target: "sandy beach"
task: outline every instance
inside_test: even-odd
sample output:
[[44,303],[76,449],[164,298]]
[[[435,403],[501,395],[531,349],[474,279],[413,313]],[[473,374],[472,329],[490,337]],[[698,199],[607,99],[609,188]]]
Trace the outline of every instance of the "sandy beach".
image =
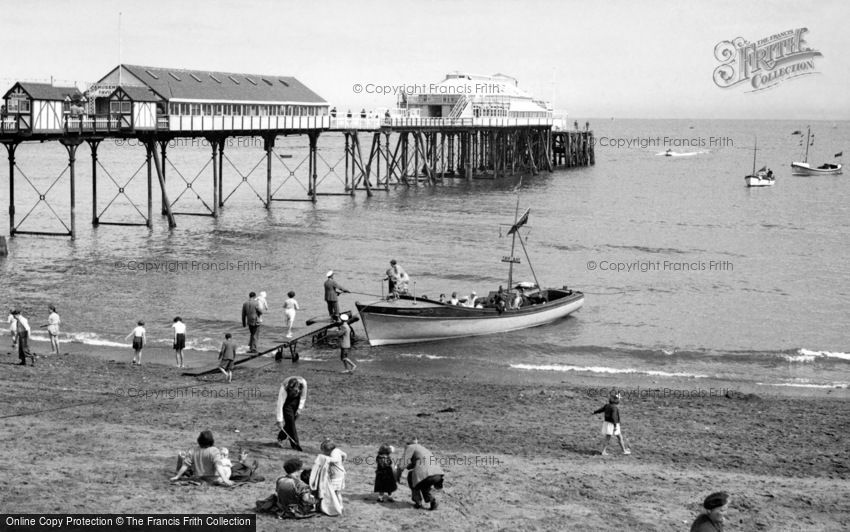
[[[2,355],[4,378],[0,387],[7,467],[2,482],[1,512],[250,513],[256,500],[271,494],[285,458],[297,454],[311,464],[323,436],[333,437],[348,454],[345,516],[286,523],[287,529],[522,529],[527,530],[578,529],[683,530],[689,526],[706,494],[722,489],[732,493],[730,530],[841,530],[850,519],[846,488],[850,472],[850,451],[843,442],[850,426],[847,390],[813,390],[805,395],[773,388],[774,395],[732,389],[726,383],[665,380],[661,386],[648,380],[560,375],[499,374],[463,375],[440,374],[425,360],[394,368],[364,363],[354,375],[343,374],[333,351],[317,352],[315,362],[266,361],[253,368],[238,368],[230,385],[217,376],[197,379],[179,375],[175,368],[154,364],[132,368],[124,351],[71,344],[68,355],[40,357],[36,367],[18,367],[12,353]],[[446,483],[437,512],[413,510],[406,485],[398,490],[395,504],[378,504],[372,491],[374,455],[382,442],[396,445],[398,458],[406,434],[414,434],[444,461]],[[231,488],[170,485],[177,450],[190,448],[204,428],[214,431],[217,446],[242,447],[259,461],[264,482]],[[306,453],[291,452],[275,446],[274,405],[280,381],[292,373],[305,377],[309,384],[308,402],[297,426]],[[621,426],[634,454],[625,457],[614,444],[610,456],[601,457],[599,421],[588,414],[605,402],[604,392],[613,385],[624,389]],[[278,530],[282,523],[264,514],[258,518],[258,530]]]

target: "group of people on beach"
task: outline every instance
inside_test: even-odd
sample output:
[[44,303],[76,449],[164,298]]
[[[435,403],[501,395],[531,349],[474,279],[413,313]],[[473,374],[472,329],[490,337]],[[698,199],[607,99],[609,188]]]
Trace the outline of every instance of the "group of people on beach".
[[[32,332],[29,322],[20,310],[16,309],[11,309],[7,318],[12,344],[12,351],[17,350],[19,361],[19,365],[25,365],[28,359],[33,367],[38,356],[30,350],[29,342]],[[49,305],[48,308],[49,313],[46,324],[41,325],[42,329],[46,327],[51,345],[51,355],[59,355],[59,337],[61,320],[54,305]]]
[[[288,457],[283,462],[284,475],[275,480],[275,493],[266,499],[257,501],[257,511],[274,513],[283,518],[303,518],[321,514],[338,517],[343,511],[342,493],[345,487],[347,453],[340,448],[329,438],[325,438],[319,446],[320,452],[315,458],[312,469],[304,470],[304,463],[300,457]],[[444,474],[436,457],[413,436],[409,436],[401,459],[396,463],[393,458],[394,447],[385,443],[379,447],[375,461],[375,479],[373,487],[377,502],[395,502],[393,495],[403,473],[407,472],[407,481],[415,508],[422,508],[424,502],[432,511],[438,508],[438,502],[431,490],[443,488]],[[203,431],[198,438],[198,447],[190,451],[178,453],[177,473],[170,480],[177,481],[186,478],[227,486],[233,485],[235,468],[248,474],[240,476],[240,480],[251,480],[258,463],[247,465],[247,454],[240,450],[238,465],[230,461],[227,450],[214,447],[214,439],[211,431]],[[291,376],[284,379],[280,387],[275,409],[278,445],[283,448],[289,447],[294,451],[303,452],[295,422],[305,407],[307,399],[307,380],[300,376]]]

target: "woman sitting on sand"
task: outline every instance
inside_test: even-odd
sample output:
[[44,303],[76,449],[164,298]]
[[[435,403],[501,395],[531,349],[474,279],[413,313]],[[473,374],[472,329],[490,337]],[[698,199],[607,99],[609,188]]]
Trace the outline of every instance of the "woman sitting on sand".
[[198,447],[192,451],[178,454],[178,469],[176,475],[169,480],[178,481],[185,473],[190,472],[192,478],[231,487],[233,483],[230,479],[230,473],[225,467],[221,453],[214,445],[214,438],[211,431],[205,429],[197,438]]

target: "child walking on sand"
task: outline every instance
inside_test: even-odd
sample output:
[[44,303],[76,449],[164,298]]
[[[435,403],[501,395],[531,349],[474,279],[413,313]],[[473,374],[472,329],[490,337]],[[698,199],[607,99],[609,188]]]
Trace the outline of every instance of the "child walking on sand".
[[380,446],[376,460],[376,473],[374,485],[374,492],[378,493],[377,502],[395,502],[391,494],[397,490],[397,483],[391,454],[395,451],[392,446],[385,444]]
[[134,351],[133,365],[141,365],[142,350],[146,342],[146,332],[144,326],[144,321],[138,320],[137,325],[125,339],[130,339],[132,336],[132,347]]
[[174,334],[173,343],[173,348],[175,352],[176,360],[176,368],[184,368],[183,350],[185,349],[186,341],[186,325],[179,316],[174,318],[172,326]]
[[55,306],[51,305],[47,307],[50,312],[48,319],[48,323],[42,326],[47,328],[52,348],[51,354],[55,355],[59,355],[59,345],[58,336],[60,331],[59,326],[61,322],[60,318],[56,310]]
[[600,455],[607,455],[607,448],[612,435],[616,435],[624,455],[630,455],[631,451],[626,446],[625,441],[621,433],[619,412],[618,405],[620,401],[620,394],[616,392],[612,392],[609,397],[609,402],[605,405],[592,413],[591,415],[595,415],[600,413],[604,413],[603,427],[602,431],[605,436],[605,442]]

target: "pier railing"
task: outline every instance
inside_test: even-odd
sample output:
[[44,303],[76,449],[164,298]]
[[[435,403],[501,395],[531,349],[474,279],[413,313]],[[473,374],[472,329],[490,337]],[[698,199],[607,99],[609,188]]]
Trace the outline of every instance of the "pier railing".
[[246,130],[273,130],[296,129],[329,129],[331,121],[331,117],[326,115],[316,116],[292,116],[270,115],[263,116],[229,115],[217,115],[213,116],[199,115],[168,115],[167,127],[161,128],[159,118],[156,127],[173,131],[223,131]]
[[346,129],[369,130],[376,130],[381,128],[383,124],[383,119],[379,117],[366,118],[356,117],[349,118],[345,117],[332,117],[330,121],[330,129]]
[[398,117],[385,119],[383,125],[387,127],[397,128],[412,127],[514,127],[539,126],[551,126],[554,118],[548,117],[517,118],[511,117],[487,117],[465,118],[422,117],[418,118]]
[[65,133],[78,133],[101,132],[107,133],[130,129],[133,129],[131,124],[129,128],[125,125],[122,129],[118,115],[106,115],[90,115],[66,116],[64,128]]
[[26,119],[28,119],[28,115],[19,115],[18,114],[3,116],[0,120],[0,132],[5,133],[16,133],[29,130],[29,125]]

